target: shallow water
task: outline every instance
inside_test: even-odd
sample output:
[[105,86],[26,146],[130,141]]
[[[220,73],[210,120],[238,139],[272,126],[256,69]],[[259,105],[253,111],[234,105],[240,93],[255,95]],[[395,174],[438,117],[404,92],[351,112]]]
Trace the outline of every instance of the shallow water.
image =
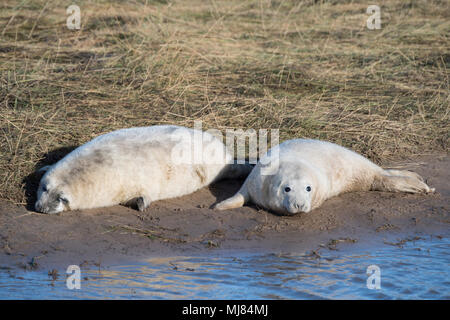
[[[334,299],[450,299],[450,238],[430,238],[407,243],[400,246],[386,245],[376,250],[346,248],[335,251],[321,248],[318,255],[274,254],[240,254],[233,256],[211,252],[210,256],[153,258],[140,263],[87,270],[81,269],[81,289],[69,290],[66,285],[66,270],[59,270],[59,278],[53,281],[46,271],[0,270],[0,299],[120,299],[124,298],[139,299]],[[377,265],[380,269],[380,289],[367,289],[367,267],[371,265]]]

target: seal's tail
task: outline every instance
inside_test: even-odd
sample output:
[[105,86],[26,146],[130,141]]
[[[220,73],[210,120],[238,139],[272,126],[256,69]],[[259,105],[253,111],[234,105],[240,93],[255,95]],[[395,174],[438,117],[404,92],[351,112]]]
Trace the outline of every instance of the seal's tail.
[[372,190],[380,191],[397,192],[422,193],[432,193],[436,190],[428,186],[420,175],[414,172],[405,170],[392,170],[384,170],[384,174],[376,177],[372,186]]

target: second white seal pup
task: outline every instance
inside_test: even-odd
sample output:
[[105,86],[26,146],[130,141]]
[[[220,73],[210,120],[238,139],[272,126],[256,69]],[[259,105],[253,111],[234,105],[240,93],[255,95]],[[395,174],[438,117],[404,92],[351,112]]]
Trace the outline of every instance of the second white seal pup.
[[434,192],[434,188],[430,188],[419,175],[411,171],[397,170],[385,170],[364,157],[346,148],[329,142],[307,139],[297,139],[287,141],[271,149],[259,162],[247,178],[240,190],[232,197],[217,204],[215,208],[222,210],[240,207],[250,201],[263,207],[284,215],[291,215],[301,212],[308,212],[318,207],[327,199],[345,192],[376,190],[380,191],[417,193],[422,192]]
[[135,202],[139,210],[144,210],[153,201],[181,196],[191,193],[221,178],[233,178],[248,175],[252,166],[233,164],[232,157],[222,142],[209,133],[177,126],[162,125],[158,126],[123,129],[104,134],[77,148],[53,165],[44,168],[46,172],[40,182],[37,193],[36,210],[45,213],[56,213],[67,210],[85,209],[110,206],[123,203]]

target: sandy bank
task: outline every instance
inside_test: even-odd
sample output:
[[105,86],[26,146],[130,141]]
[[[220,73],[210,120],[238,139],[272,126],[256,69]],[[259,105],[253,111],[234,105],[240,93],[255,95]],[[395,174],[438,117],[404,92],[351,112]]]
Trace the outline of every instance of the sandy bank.
[[230,196],[239,188],[241,181],[224,181],[185,197],[156,202],[144,213],[121,206],[91,210],[67,212],[60,215],[46,215],[27,211],[25,207],[0,201],[0,267],[47,268],[72,264],[85,265],[105,265],[155,256],[205,254],[235,251],[254,252],[308,252],[312,254],[318,250],[333,250],[344,244],[359,245],[401,245],[402,241],[423,236],[445,236],[449,234],[450,158],[447,154],[436,157],[430,156],[395,165],[414,170],[422,175],[439,192],[431,195],[396,194],[379,192],[362,192],[347,194],[329,200],[320,208],[308,214],[302,214],[292,217],[281,217],[252,206],[221,212],[210,209],[212,204]]

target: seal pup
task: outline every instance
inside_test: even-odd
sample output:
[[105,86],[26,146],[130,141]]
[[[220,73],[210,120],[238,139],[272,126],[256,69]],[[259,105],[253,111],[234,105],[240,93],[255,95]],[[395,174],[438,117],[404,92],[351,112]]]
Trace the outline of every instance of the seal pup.
[[216,209],[223,210],[241,207],[247,202],[251,202],[282,215],[293,215],[300,212],[308,212],[318,207],[326,200],[345,192],[374,190],[379,191],[419,193],[423,192],[427,193],[436,191],[426,184],[421,176],[414,172],[403,170],[391,170],[383,169],[366,158],[344,147],[328,142],[309,139],[295,139],[286,141],[270,150],[266,155],[261,158],[240,189],[234,196],[215,205]]
[[68,210],[97,208],[121,204],[136,205],[141,212],[153,201],[181,196],[191,193],[219,179],[246,177],[252,168],[250,165],[233,164],[232,156],[220,140],[208,132],[170,125],[122,129],[99,136],[74,150],[55,164],[41,168],[45,173],[41,179],[37,192],[36,211],[52,214]]

